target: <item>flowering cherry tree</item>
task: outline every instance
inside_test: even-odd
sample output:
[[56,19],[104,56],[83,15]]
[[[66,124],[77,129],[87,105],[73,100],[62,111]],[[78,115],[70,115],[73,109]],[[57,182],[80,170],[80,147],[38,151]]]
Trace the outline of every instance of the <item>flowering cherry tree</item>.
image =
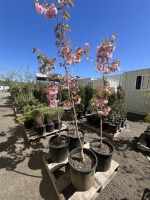
[[[78,85],[79,77],[74,77],[68,73],[70,73],[70,66],[74,66],[74,65],[79,63],[85,54],[89,62],[92,59],[87,55],[89,55],[90,47],[86,42],[84,48],[76,47],[75,50],[71,47],[71,40],[67,36],[67,32],[71,31],[70,26],[69,28],[68,20],[70,16],[68,12],[69,8],[73,7],[73,0],[56,0],[55,3],[49,3],[46,1],[42,4],[37,0],[36,0],[34,4],[36,10],[39,14],[43,15],[48,20],[56,19],[56,25],[54,29],[55,43],[58,50],[57,53],[60,59],[59,66],[64,67],[65,71],[65,76],[60,78],[60,84],[62,88],[67,89],[67,99],[63,105],[64,109],[72,109],[73,122],[75,130],[75,135],[76,133],[79,137],[75,105],[80,104],[81,100],[78,94],[79,90]],[[107,81],[104,76],[112,72],[114,72],[120,69],[120,63],[119,59],[110,62],[108,61],[112,58],[112,54],[115,49],[115,35],[113,34],[111,38],[105,38],[102,44],[97,47],[96,54],[96,72],[102,72],[103,82],[103,88],[98,88],[94,97],[92,101],[92,105],[96,110],[101,120],[101,137],[102,135],[102,117],[107,116],[111,108],[107,106],[108,102],[108,97],[111,93],[112,89]],[[39,68],[40,72],[45,73],[49,75],[52,70],[55,69],[55,62],[58,60],[55,58],[49,58],[37,48],[33,48],[31,52],[38,52],[37,58],[39,63]],[[58,90],[53,84],[48,86],[48,97],[50,101],[50,106],[55,108],[58,101],[56,95]],[[83,158],[83,147],[81,154]],[[102,145],[102,139],[101,142]]]
[[[73,7],[73,0],[56,0],[55,3],[49,3],[45,1],[42,5],[38,0],[36,0],[34,4],[36,10],[39,14],[44,15],[45,18],[49,20],[56,19],[56,25],[54,29],[55,42],[56,48],[57,46],[58,51],[57,53],[60,59],[59,66],[64,67],[65,71],[65,76],[59,76],[60,82],[60,86],[65,89],[67,89],[67,100],[63,102],[64,109],[71,109],[75,134],[79,136],[75,105],[80,104],[81,100],[78,94],[79,90],[78,85],[79,77],[74,77],[68,73],[70,73],[70,66],[74,66],[74,65],[79,63],[84,55],[86,55],[89,62],[92,59],[88,56],[90,49],[89,43],[85,43],[84,48],[76,47],[75,50],[71,47],[71,40],[67,37],[67,33],[71,30],[68,23],[68,20],[70,16],[68,12],[69,8]],[[55,58],[49,58],[38,48],[33,48],[31,52],[38,52],[37,58],[39,63],[39,68],[40,72],[50,75],[51,71],[55,68],[55,62],[58,60]],[[57,97],[58,88],[52,82],[48,87],[47,91],[48,93],[48,98],[50,102],[50,107],[56,108],[58,102]],[[83,156],[83,148],[81,153]]]
[[120,60],[118,59],[111,62],[108,61],[112,58],[113,54],[112,54],[115,49],[115,40],[116,36],[114,34],[110,37],[112,38],[104,38],[104,40],[102,44],[97,47],[96,54],[96,71],[98,72],[102,72],[103,83],[103,87],[101,87],[97,88],[95,93],[94,97],[91,102],[91,105],[97,113],[100,118],[100,143],[102,146],[102,117],[108,115],[111,109],[110,105],[109,107],[108,104],[108,97],[114,92],[114,88],[111,88],[109,83],[107,79],[106,80],[105,75],[119,70],[120,68]]

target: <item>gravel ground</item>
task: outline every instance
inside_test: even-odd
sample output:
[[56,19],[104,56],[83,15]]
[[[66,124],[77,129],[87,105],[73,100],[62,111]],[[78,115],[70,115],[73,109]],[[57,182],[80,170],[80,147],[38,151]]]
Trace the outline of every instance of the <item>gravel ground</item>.
[[[7,98],[10,94],[6,92],[0,92],[0,175],[1,179],[0,190],[0,200],[43,200],[41,199],[50,200],[55,200],[56,198],[51,182],[48,176],[42,160],[44,154],[48,153],[48,139],[42,140],[30,146],[27,145],[22,126],[15,123],[14,113],[10,99]],[[150,153],[141,152],[136,147],[137,142],[141,133],[145,130],[147,124],[143,123],[128,121],[127,126],[115,139],[111,140],[115,148],[115,152],[113,156],[114,160],[119,163],[119,170],[115,176],[95,200],[141,200],[141,198],[145,189],[150,189],[150,163],[146,156],[150,156]],[[96,133],[83,127],[83,124],[78,124],[87,131],[85,140],[89,142],[94,138],[98,137]]]

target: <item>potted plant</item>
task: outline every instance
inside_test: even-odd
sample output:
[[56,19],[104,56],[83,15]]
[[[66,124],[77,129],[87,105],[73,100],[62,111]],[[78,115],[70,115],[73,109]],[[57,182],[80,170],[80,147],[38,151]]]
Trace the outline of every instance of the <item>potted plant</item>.
[[55,110],[50,108],[51,107],[47,107],[44,109],[44,113],[46,128],[46,132],[53,132],[54,130],[54,126],[55,128],[54,123],[55,122],[53,122],[55,118]]
[[31,112],[26,112],[26,113],[18,115],[17,118],[18,121],[23,124],[25,129],[29,129],[33,127],[33,120],[31,116]]
[[97,155],[98,161],[97,170],[100,171],[108,171],[111,165],[112,156],[114,152],[114,150],[113,145],[109,142],[105,140],[102,140],[102,132],[103,128],[102,127],[103,121],[103,117],[106,117],[109,113],[111,109],[111,108],[108,104],[108,97],[113,93],[114,89],[110,87],[109,81],[105,78],[105,74],[108,74],[117,70],[119,70],[120,66],[119,67],[120,62],[119,60],[115,60],[111,63],[107,61],[112,57],[112,52],[114,51],[115,47],[115,35],[112,35],[111,39],[107,38],[104,38],[104,42],[101,45],[97,47],[97,55],[96,53],[97,59],[96,58],[97,64],[96,63],[97,71],[98,72],[102,72],[102,74],[103,86],[96,89],[95,92],[94,96],[92,100],[92,104],[91,104],[99,116],[100,120],[100,139],[94,140],[90,143],[90,147],[95,154]]
[[55,129],[61,129],[62,127],[62,120],[61,120],[63,116],[64,112],[64,109],[62,107],[58,106],[55,110],[54,115],[54,123],[55,127],[54,125]]
[[61,135],[60,128],[61,130],[61,122],[60,120],[63,114],[63,112],[62,108],[58,107],[58,102],[57,98],[58,90],[58,85],[55,83],[56,82],[51,80],[48,85],[46,90],[47,98],[49,102],[50,109],[54,110],[53,111],[53,116],[55,121],[56,119],[57,121],[57,128],[56,126],[56,120],[55,122],[55,128],[59,129],[58,130],[58,134],[54,136],[52,136],[49,140],[49,144],[51,156],[51,160],[54,162],[58,163],[64,161],[68,156],[68,150],[69,138],[65,135]]
[[35,129],[38,135],[43,135],[46,131],[46,127],[44,123],[44,114],[42,110],[42,108],[38,108],[40,109],[36,109],[31,111],[31,115],[33,120]]
[[[80,97],[77,95],[78,91],[78,77],[74,77],[69,75],[69,71],[68,66],[72,64],[73,65],[80,62],[83,55],[88,54],[89,52],[89,44],[86,42],[84,50],[80,47],[76,47],[75,52],[71,47],[71,40],[68,38],[66,36],[67,31],[71,31],[68,22],[69,15],[68,12],[68,8],[73,7],[73,0],[65,1],[58,1],[54,4],[49,4],[46,0],[43,5],[37,0],[36,0],[34,5],[36,9],[39,13],[44,15],[47,19],[52,19],[57,17],[57,24],[55,28],[55,36],[56,40],[55,43],[58,48],[58,53],[59,57],[63,60],[60,64],[61,67],[64,67],[66,75],[62,77],[62,83],[63,81],[62,87],[68,90],[68,97],[63,106],[64,108],[66,107],[72,110],[72,123],[74,131],[74,135],[78,138],[80,142],[81,148],[76,151],[78,152],[70,153],[70,158],[79,155],[78,158],[71,162],[71,159],[69,159],[70,169],[72,165],[78,174],[79,167],[76,170],[76,165],[77,161],[83,165],[83,169],[79,172],[82,174],[82,177],[88,175],[89,173],[93,176],[94,176],[95,169],[96,163],[97,165],[95,154],[88,149],[87,148],[86,153],[83,148],[83,144],[81,140],[80,134],[82,135],[78,128],[77,116],[76,115],[75,104],[80,104]],[[32,52],[39,51],[38,57],[39,65],[40,72],[48,74],[47,73],[56,67],[54,66],[56,59],[54,58],[50,59],[45,56],[39,49],[33,48]],[[56,108],[58,102],[56,100],[58,89],[54,82],[51,86],[48,93],[50,102],[50,106]],[[88,166],[92,169],[92,174],[91,174],[91,170],[88,172],[87,167],[85,170],[84,168],[88,162],[90,158],[92,161],[92,165]],[[60,141],[61,137],[60,135],[54,139],[53,145],[54,144]],[[77,188],[76,181],[72,181],[75,187]],[[59,11],[61,15],[56,16]],[[51,145],[52,139],[51,137],[50,142],[50,147]],[[87,173],[81,173],[86,170]],[[94,183],[92,180],[90,186]],[[81,190],[85,188],[84,185],[81,189]],[[59,21],[58,16],[61,16]],[[53,149],[50,149],[52,154]],[[86,189],[90,189],[87,186]],[[82,181],[83,184],[86,182]],[[57,153],[59,154],[59,150]],[[88,161],[86,158],[88,157]],[[71,179],[73,179],[72,177],[71,175]],[[90,60],[90,58],[87,59]],[[94,161],[94,166],[93,164]]]

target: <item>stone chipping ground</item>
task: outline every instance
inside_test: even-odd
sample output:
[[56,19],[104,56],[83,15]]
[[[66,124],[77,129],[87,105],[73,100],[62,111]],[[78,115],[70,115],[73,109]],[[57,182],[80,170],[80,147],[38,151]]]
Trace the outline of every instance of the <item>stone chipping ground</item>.
[[[49,152],[48,143],[48,139],[43,139],[29,146],[24,135],[23,127],[15,122],[15,118],[14,111],[12,107],[12,103],[9,97],[9,93],[0,91],[0,200],[50,200],[56,200],[56,196],[51,182],[49,178],[43,162],[43,155]],[[141,200],[143,193],[148,189],[150,189],[150,163],[147,158],[150,154],[149,152],[143,152],[137,149],[136,147],[139,137],[144,131],[146,128],[147,124],[136,121],[127,121],[127,126],[116,138],[111,141],[115,148],[115,152],[113,156],[114,160],[119,163],[119,170],[107,186],[102,190],[100,194],[95,200]],[[88,142],[98,137],[96,132],[86,129],[81,122],[79,126],[86,130],[85,140]],[[64,123],[68,123],[65,120]]]

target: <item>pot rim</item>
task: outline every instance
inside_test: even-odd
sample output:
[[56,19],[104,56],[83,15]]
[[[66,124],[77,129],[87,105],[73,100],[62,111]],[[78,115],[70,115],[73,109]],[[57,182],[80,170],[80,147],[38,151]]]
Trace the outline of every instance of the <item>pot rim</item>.
[[67,138],[67,141],[69,141],[65,144],[61,146],[58,146],[50,144],[51,140],[53,140],[53,139],[58,137],[58,135],[56,135],[52,136],[49,140],[49,147],[57,148],[61,148],[67,146],[69,144],[70,140],[68,137],[69,136],[64,135],[60,135],[60,137]]
[[[110,142],[106,140],[102,140],[102,144],[103,143],[107,144],[110,148],[111,147],[112,150],[109,154],[97,152],[98,151],[92,150],[95,152],[102,155],[108,155],[108,156],[113,154],[114,152],[114,147]],[[92,143],[96,142],[100,142],[100,139],[95,139],[94,141],[93,139],[90,143],[90,149],[92,149],[91,146]]]
[[90,152],[90,156],[92,154],[93,155],[95,159],[95,163],[94,167],[90,168],[92,169],[86,170],[79,170],[76,168],[70,163],[70,158],[72,154],[73,156],[75,150],[75,153],[79,151],[81,151],[81,147],[77,148],[76,148],[71,151],[68,156],[68,161],[70,166],[78,172],[82,172],[85,173],[93,171],[95,168],[95,171],[98,163],[98,160],[96,155],[92,150],[85,148],[83,148],[83,152],[86,152],[84,151],[89,152]]

